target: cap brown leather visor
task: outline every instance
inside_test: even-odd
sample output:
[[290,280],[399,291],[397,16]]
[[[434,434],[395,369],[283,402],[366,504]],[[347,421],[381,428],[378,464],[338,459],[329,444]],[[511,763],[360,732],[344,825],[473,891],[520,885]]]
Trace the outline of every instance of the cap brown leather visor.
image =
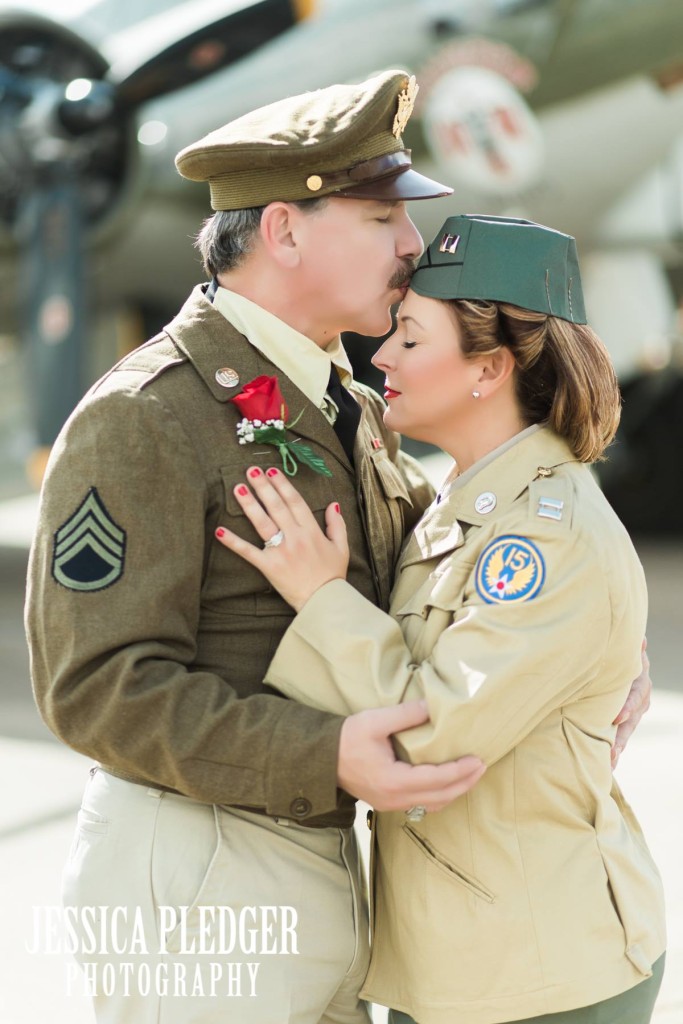
[[391,176],[334,191],[331,195],[351,198],[389,200],[417,200],[450,195],[454,192],[452,188],[417,172],[411,168],[400,172]]
[[453,192],[452,188],[427,177],[412,169],[410,151],[405,150],[370,159],[345,170],[321,175],[319,181],[327,194],[344,197],[372,199],[403,200],[430,198],[449,195]]

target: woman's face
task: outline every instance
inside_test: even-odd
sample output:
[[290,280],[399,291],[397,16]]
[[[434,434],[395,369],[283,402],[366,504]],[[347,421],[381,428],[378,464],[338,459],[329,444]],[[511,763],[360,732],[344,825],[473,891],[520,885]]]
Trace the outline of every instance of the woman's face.
[[461,351],[459,326],[445,303],[421,296],[409,290],[399,310],[397,330],[382,346],[371,361],[385,373],[385,398],[389,406],[383,419],[389,428],[415,438],[448,449],[448,439],[457,431],[466,429],[468,421],[474,414],[477,401],[473,396],[483,367],[478,360],[465,358]]

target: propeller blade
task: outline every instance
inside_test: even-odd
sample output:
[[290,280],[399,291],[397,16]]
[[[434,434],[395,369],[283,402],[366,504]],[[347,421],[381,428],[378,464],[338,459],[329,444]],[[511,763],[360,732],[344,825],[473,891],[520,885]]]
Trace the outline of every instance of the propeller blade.
[[33,407],[33,419],[39,446],[51,446],[65,421],[83,394],[84,336],[84,295],[83,222],[78,181],[63,180],[38,187],[22,200],[17,230],[22,252],[23,303],[28,345],[29,388]]
[[[249,3],[233,0],[229,3],[230,11],[215,18],[215,8],[225,8],[225,2],[198,3],[193,0],[135,27],[135,38],[114,40],[114,50],[119,49],[123,42],[127,43],[125,55],[119,60],[114,59],[109,77],[115,84],[119,107],[132,108],[192,84],[247,55],[257,48],[280,35],[306,16],[311,5],[299,0],[253,0]],[[213,10],[213,19],[206,23],[208,10]]]

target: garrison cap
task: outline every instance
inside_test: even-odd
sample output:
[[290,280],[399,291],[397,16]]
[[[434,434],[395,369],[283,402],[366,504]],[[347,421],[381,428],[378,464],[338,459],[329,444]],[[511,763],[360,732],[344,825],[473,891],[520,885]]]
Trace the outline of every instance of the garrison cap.
[[273,201],[296,201],[329,195],[373,199],[398,200],[418,199],[448,195],[454,190],[412,170],[410,152],[403,147],[402,133],[409,118],[418,88],[414,78],[399,70],[390,70],[359,84],[333,86],[280,100],[240,117],[182,150],[176,157],[176,167],[182,176],[197,181],[209,181],[213,210],[231,210],[265,205]]
[[411,281],[411,288],[420,295],[437,299],[477,299],[504,302],[581,324],[587,323],[575,239],[571,236],[530,221],[481,215],[461,215],[448,218],[421,258]]

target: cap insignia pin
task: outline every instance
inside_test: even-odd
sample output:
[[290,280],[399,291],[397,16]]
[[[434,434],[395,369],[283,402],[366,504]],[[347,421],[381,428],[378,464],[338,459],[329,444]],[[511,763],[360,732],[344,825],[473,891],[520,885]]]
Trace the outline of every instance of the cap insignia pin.
[[447,252],[454,255],[460,240],[460,235],[445,234],[443,237],[439,248],[439,252]]
[[307,188],[311,191],[316,192],[320,190],[322,186],[322,178],[318,175],[314,174],[309,176],[306,182]]
[[412,112],[417,94],[419,89],[415,76],[411,76],[405,88],[398,96],[398,108],[394,120],[392,130],[393,135],[398,139],[400,139]]

